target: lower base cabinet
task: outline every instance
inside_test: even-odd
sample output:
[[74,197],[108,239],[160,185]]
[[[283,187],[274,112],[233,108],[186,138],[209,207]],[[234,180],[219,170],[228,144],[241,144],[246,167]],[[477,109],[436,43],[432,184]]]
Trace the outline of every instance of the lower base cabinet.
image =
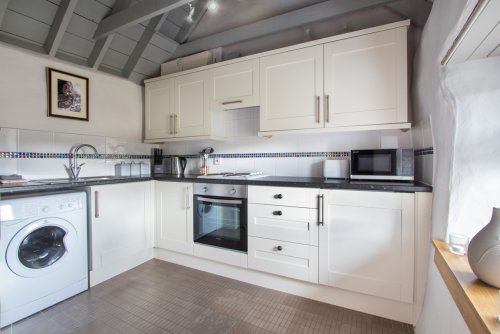
[[192,207],[193,195],[193,186],[191,183],[179,182],[167,182],[157,181],[155,185],[155,231],[156,237],[155,243],[156,247],[192,255],[193,253],[193,211]]
[[91,260],[90,285],[92,286],[132,268],[152,258],[153,236],[153,204],[152,199],[153,182],[138,182],[134,183],[127,183],[96,186],[91,187],[91,194],[90,198],[91,206]]
[[248,268],[301,280],[318,283],[318,248],[313,246],[255,237],[248,237]]
[[414,263],[414,193],[402,193],[336,190],[322,190],[323,200],[323,216],[324,224],[319,226],[319,283],[330,286],[408,303],[413,303]]

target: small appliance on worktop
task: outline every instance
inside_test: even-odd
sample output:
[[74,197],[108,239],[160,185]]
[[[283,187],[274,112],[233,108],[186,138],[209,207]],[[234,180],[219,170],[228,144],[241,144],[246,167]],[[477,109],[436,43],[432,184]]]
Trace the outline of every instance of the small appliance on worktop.
[[374,150],[351,150],[351,167],[350,178],[358,180],[412,181],[414,180],[414,153],[413,149],[378,149]]

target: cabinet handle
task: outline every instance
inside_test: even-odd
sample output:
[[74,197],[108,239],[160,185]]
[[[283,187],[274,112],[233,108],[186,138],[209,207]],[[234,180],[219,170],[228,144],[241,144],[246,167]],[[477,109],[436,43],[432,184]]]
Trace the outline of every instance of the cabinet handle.
[[318,225],[324,226],[324,195],[318,195]]
[[329,105],[329,95],[326,95],[325,98],[325,120],[328,124],[330,122],[330,118]]
[[235,100],[233,101],[228,101],[220,103],[223,105],[233,104],[240,103],[244,102],[241,100]]
[[276,249],[278,251],[282,251],[283,249],[283,247],[281,246],[277,246]]
[[320,123],[320,96],[317,96],[316,99],[316,111],[317,123]]
[[186,208],[189,209],[191,208],[189,202],[190,204],[189,191],[189,187],[186,187]]
[[99,195],[98,191],[96,191],[94,192],[95,208],[95,218],[99,218]]
[[274,212],[272,214],[276,216],[282,216],[282,211],[280,210],[276,211],[272,211]]
[[173,133],[173,115],[169,115],[169,131],[172,136]]
[[179,116],[175,114],[173,115],[174,117],[174,134],[175,136],[178,132],[177,131],[178,126],[177,125],[177,116]]
[[282,199],[283,197],[283,195],[281,194],[275,194],[274,197],[276,199]]

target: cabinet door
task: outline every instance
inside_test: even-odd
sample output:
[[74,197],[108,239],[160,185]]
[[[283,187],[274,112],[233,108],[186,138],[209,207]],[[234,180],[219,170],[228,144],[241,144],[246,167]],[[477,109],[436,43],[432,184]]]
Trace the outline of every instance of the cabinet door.
[[315,128],[323,128],[323,107],[320,99],[323,94],[323,46],[319,45],[260,58],[260,96],[261,100],[260,117],[260,130],[264,131]]
[[156,204],[155,208],[156,234],[156,245],[157,247],[184,253],[193,254],[193,232],[192,209],[193,187],[191,183],[173,182],[165,182],[157,181],[155,188],[155,198]]
[[208,71],[202,71],[180,76],[175,78],[175,137],[188,137],[193,136],[208,135],[210,131],[210,115],[209,110],[208,81]]
[[173,136],[173,124],[174,102],[174,87],[172,78],[148,83],[146,83],[145,90],[145,139],[169,138]]
[[414,194],[400,193],[339,190],[322,190],[323,198],[324,226],[319,227],[319,282],[326,285],[395,300],[413,303],[414,239]]
[[255,59],[218,67],[210,70],[210,95],[211,111],[218,111],[239,108],[259,106],[259,59]]
[[152,257],[153,237],[152,212],[152,182],[140,182],[136,183],[129,183],[91,187],[91,201],[92,205],[91,228],[92,260],[92,270],[90,274],[90,283],[94,285],[136,266]]
[[406,27],[399,28],[333,42],[324,45],[325,79],[325,127],[361,125],[395,123],[402,123],[407,122],[407,66],[406,43]]

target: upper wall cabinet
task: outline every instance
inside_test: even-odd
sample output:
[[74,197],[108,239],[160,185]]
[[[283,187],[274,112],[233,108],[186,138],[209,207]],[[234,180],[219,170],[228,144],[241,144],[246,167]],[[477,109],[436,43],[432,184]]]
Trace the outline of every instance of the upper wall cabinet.
[[261,94],[260,135],[268,135],[291,130],[307,130],[311,132],[341,130],[396,128],[409,128],[407,105],[407,53],[406,34],[407,26],[377,32],[338,40],[321,45],[290,51],[261,58],[260,64],[261,86]]
[[268,131],[323,128],[323,109],[320,101],[323,94],[323,45],[309,47],[260,58],[261,99],[260,118],[260,131]]
[[146,122],[145,131],[146,142],[150,143],[194,139],[220,139],[224,134],[224,115],[220,113],[211,113],[209,109],[209,72],[205,70],[175,77],[146,82],[145,91],[145,118]]
[[335,127],[397,123],[407,123],[407,73],[406,28],[402,27],[329,43],[324,45],[324,83],[325,127]]
[[259,105],[259,59],[244,61],[214,68],[210,70],[210,110],[217,111],[240,108],[254,107]]

